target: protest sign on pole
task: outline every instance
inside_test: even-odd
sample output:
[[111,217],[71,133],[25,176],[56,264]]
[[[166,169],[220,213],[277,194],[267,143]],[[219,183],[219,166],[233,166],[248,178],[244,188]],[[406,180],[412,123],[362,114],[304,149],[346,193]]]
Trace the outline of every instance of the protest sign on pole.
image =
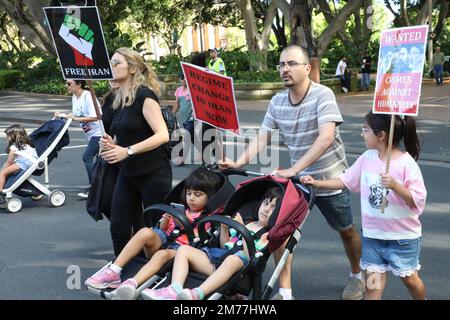
[[418,112],[422,81],[428,26],[422,26],[408,27],[385,30],[381,33],[376,85],[373,108],[373,113],[379,113],[418,116]]
[[[389,175],[392,145],[395,123],[395,115],[406,116],[417,116],[418,114],[423,72],[426,45],[428,30],[428,25],[420,26],[399,28],[382,31],[380,41],[380,45],[376,86],[372,113],[387,114],[391,114],[391,119],[385,173]],[[383,214],[386,204],[386,200],[387,190],[383,187],[383,195],[381,209]]]
[[112,70],[103,34],[102,27],[97,7],[82,7],[71,6],[67,7],[48,7],[44,8],[47,21],[59,59],[64,79],[95,80],[104,80],[113,79]]
[[97,116],[103,135],[105,134],[100,111],[92,84],[92,80],[109,80],[113,79],[112,69],[103,34],[100,18],[97,7],[93,6],[80,7],[76,6],[71,6],[67,7],[49,7],[43,8],[56,50],[64,79],[81,80],[87,80]]
[[237,105],[235,99],[233,87],[233,78],[215,73],[194,65],[182,62],[182,67],[190,94],[193,107],[194,117],[196,119],[209,124],[217,128],[226,130],[238,135],[240,134],[239,122],[237,109]]

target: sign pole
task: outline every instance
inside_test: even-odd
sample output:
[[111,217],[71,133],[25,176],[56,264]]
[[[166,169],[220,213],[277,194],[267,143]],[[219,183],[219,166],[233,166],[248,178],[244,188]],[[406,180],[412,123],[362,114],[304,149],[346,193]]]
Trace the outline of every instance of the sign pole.
[[[392,148],[395,122],[395,116],[393,113],[391,116],[390,130],[389,137],[387,154],[386,165],[385,174],[389,174],[391,155]],[[386,201],[387,189],[383,188],[383,195],[381,209],[381,213],[384,214],[384,210],[386,205]]]
[[104,127],[100,110],[93,86],[92,81],[93,80],[87,80],[87,81],[89,88],[89,89],[94,106],[98,122],[99,122],[100,127],[102,135],[103,136],[105,136],[105,131]]
[[219,153],[217,158],[223,160],[221,161],[225,161],[225,152],[223,142],[223,136],[221,132],[216,128],[216,136],[218,140],[218,149]]

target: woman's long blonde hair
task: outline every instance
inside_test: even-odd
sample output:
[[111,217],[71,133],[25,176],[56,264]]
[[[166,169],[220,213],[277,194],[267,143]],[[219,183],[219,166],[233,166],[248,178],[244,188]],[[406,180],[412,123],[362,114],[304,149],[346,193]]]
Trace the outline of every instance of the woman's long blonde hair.
[[125,47],[115,50],[115,52],[125,57],[126,60],[130,68],[135,66],[135,73],[131,74],[131,83],[125,92],[123,88],[116,90],[116,95],[113,104],[113,109],[117,109],[123,104],[124,107],[132,105],[135,99],[138,87],[142,86],[146,86],[153,90],[158,97],[160,93],[160,88],[156,73],[154,71],[149,65],[145,64],[140,54],[133,50]]

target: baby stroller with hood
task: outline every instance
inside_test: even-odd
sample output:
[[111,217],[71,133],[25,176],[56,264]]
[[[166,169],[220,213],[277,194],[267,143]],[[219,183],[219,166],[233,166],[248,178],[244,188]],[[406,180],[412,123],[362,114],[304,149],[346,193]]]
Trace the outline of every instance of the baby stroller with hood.
[[[314,191],[312,187],[300,185],[298,179],[284,179],[271,176],[262,176],[240,183],[237,187],[235,192],[230,198],[221,214],[203,218],[198,225],[200,241],[200,246],[218,247],[219,235],[206,233],[204,226],[208,223],[218,223],[227,225],[241,235],[242,239],[246,244],[249,255],[249,262],[229,280],[222,286],[205,298],[211,300],[216,300],[238,294],[246,296],[252,295],[252,300],[268,299],[279,276],[289,256],[294,250],[301,237],[301,229],[314,204]],[[267,229],[263,230],[252,236],[246,227],[227,216],[233,216],[239,212],[243,219],[245,224],[256,219],[255,214],[261,198],[266,191],[274,187],[279,189],[282,194],[282,200],[275,208],[269,220]],[[284,252],[269,281],[263,289],[262,284],[262,278],[269,256],[287,241]],[[204,275],[190,271],[184,287],[189,288],[197,287],[208,278]],[[262,251],[256,252],[254,239],[267,231],[269,243]],[[170,285],[171,273],[169,272],[161,283],[156,284],[153,289]],[[229,169],[227,174],[252,175],[259,175],[261,174]]]
[[[4,188],[1,192],[6,198],[6,208],[8,212],[13,213],[20,211],[22,207],[22,203],[20,199],[12,196],[14,194],[23,197],[30,197],[34,200],[39,200],[48,195],[49,204],[53,207],[59,207],[65,204],[66,196],[61,190],[54,190],[52,191],[48,189],[48,166],[53,159],[57,157],[59,151],[70,142],[68,129],[72,120],[53,119],[46,122],[29,135],[38,155],[38,159],[33,159],[33,165],[26,170],[20,170],[7,178]],[[45,186],[32,177],[34,176],[40,176],[45,172]]]
[[[194,230],[198,222],[205,217],[216,214],[222,211],[227,200],[235,190],[234,186],[229,181],[228,176],[218,171],[213,171],[220,179],[220,186],[214,195],[209,198],[201,216],[191,224],[185,215],[185,209],[183,205],[179,204],[181,196],[185,188],[185,180],[183,180],[174,187],[166,196],[163,204],[158,204],[147,207],[144,211],[144,215],[151,218],[150,221],[157,221],[161,218],[162,214],[167,213],[179,222],[179,227],[174,229],[172,233],[168,236],[168,241],[161,249],[168,248],[181,234],[186,234],[190,245],[194,245],[198,238],[195,237]],[[124,267],[121,273],[121,282],[132,277],[148,262],[147,258],[140,256],[136,256],[129,262]],[[171,270],[173,261],[170,261],[156,274],[136,289],[136,298],[146,288],[161,280],[168,271]],[[87,285],[87,289],[91,292],[107,300],[115,299],[114,292],[112,288],[98,289]],[[111,265],[112,261],[99,270],[96,274],[100,273],[104,269]]]

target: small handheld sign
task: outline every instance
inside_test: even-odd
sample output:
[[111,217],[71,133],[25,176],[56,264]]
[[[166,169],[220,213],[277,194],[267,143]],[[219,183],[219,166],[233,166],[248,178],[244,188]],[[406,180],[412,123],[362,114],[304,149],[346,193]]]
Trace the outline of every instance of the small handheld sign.
[[194,115],[196,119],[209,124],[217,128],[226,130],[239,135],[240,133],[239,122],[237,108],[233,87],[233,78],[222,75],[191,64],[182,62],[181,64],[188,87],[192,102]]
[[[423,72],[426,45],[428,30],[428,25],[420,26],[391,29],[382,31],[380,42],[379,58],[377,72],[377,79],[372,113],[391,114],[391,122],[389,135],[386,168],[385,173],[389,173],[393,137],[394,133],[395,115],[405,116],[417,116],[418,114]],[[386,200],[387,190],[383,188],[383,195],[381,209],[383,214],[386,204]]]

